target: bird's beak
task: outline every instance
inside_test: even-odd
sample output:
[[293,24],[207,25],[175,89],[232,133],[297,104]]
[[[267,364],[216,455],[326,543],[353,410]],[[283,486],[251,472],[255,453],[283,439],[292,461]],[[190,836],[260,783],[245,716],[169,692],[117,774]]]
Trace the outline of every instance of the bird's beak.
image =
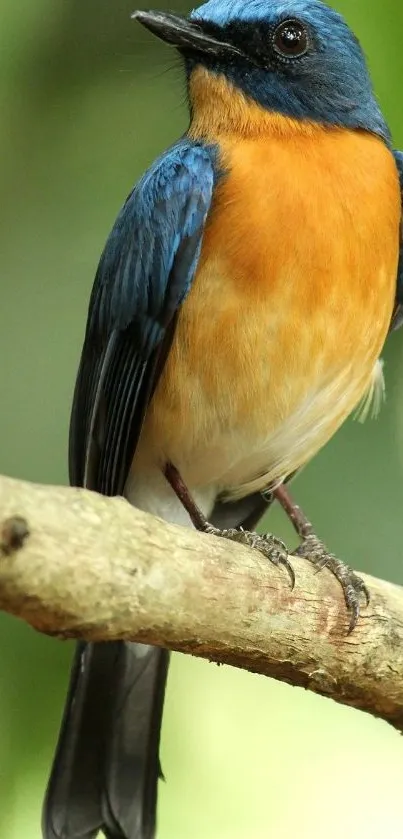
[[193,53],[208,54],[216,57],[229,53],[241,55],[241,51],[231,44],[213,37],[203,30],[203,26],[201,22],[192,21],[174,14],[158,11],[140,11],[133,12],[131,17],[136,20],[165,42],[173,45],[181,51]]

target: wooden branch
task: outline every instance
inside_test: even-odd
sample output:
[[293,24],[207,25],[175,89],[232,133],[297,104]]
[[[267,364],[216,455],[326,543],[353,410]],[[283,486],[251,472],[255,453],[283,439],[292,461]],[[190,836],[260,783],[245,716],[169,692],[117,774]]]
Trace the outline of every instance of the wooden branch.
[[357,627],[349,637],[346,633],[348,624],[343,597],[336,581],[326,569],[316,575],[308,562],[295,558],[296,588],[291,592],[287,575],[271,566],[259,553],[224,540],[168,524],[132,508],[123,498],[108,499],[88,491],[35,485],[0,477],[0,608],[19,617],[41,632],[65,638],[96,640],[130,639],[192,654],[257,672],[303,687],[379,716],[403,731],[403,588],[365,576],[371,595],[371,605],[363,611]]

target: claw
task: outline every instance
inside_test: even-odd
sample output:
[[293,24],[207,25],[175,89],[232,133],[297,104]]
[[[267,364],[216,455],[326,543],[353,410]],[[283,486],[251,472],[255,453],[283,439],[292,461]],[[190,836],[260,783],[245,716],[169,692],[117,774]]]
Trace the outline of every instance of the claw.
[[328,552],[324,544],[315,536],[311,534],[303,541],[295,553],[300,556],[304,557],[314,564],[316,573],[327,567],[336,578],[341,585],[350,619],[349,626],[347,634],[351,634],[357,624],[360,614],[360,596],[364,595],[368,607],[370,600],[369,591],[361,579],[351,568],[332,554]]
[[288,553],[286,545],[279,539],[272,534],[260,535],[254,532],[248,531],[241,528],[238,529],[234,528],[221,530],[208,523],[205,528],[205,532],[217,536],[231,540],[257,550],[276,566],[284,567],[290,578],[292,590],[295,585],[295,572],[288,558]]
[[360,613],[360,608],[359,603],[356,602],[352,605],[350,605],[350,611],[351,615],[347,635],[350,635],[353,631],[357,624]]
[[283,557],[279,562],[280,562],[280,564],[284,566],[289,575],[291,583],[291,590],[293,590],[295,586],[296,581],[294,568],[288,559]]
[[370,603],[370,595],[369,591],[367,587],[363,582],[364,581],[360,580],[361,584],[361,592],[364,596],[366,601],[366,607],[368,607]]

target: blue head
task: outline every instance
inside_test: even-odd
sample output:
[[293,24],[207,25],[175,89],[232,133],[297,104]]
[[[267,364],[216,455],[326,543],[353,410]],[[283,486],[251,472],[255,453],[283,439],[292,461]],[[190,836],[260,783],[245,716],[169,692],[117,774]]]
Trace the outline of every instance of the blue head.
[[331,125],[368,130],[389,140],[389,133],[375,98],[364,55],[358,41],[339,13],[317,0],[210,0],[191,13],[188,19],[158,12],[137,12],[135,17],[163,39],[175,45],[184,57],[189,75],[199,65],[211,73],[223,77],[248,98],[267,110],[292,117]]

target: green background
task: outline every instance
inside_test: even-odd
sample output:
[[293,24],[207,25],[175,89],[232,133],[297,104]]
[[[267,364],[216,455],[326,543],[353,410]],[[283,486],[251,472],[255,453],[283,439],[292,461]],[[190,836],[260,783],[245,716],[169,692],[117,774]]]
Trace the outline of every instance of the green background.
[[[1,194],[0,231],[0,471],[37,481],[66,482],[66,445],[70,402],[85,320],[87,302],[97,260],[120,204],[139,174],[186,126],[184,85],[179,63],[172,53],[129,20],[133,2],[119,0],[0,0],[0,172]],[[384,723],[286,685],[175,655],[169,679],[162,743],[162,761],[167,781],[160,790],[159,839],[263,839],[273,837],[393,837],[402,834],[403,740]],[[303,473],[293,488],[319,531],[336,552],[359,568],[402,584],[403,393],[400,373],[403,362],[403,334],[395,333],[384,352],[388,399],[378,422],[349,423]],[[4,839],[39,839],[41,802],[61,714],[73,646],[38,636],[15,620],[1,616],[0,693],[0,836]],[[403,7],[399,0],[346,0],[338,3],[365,47],[383,109],[393,129],[396,146],[403,146],[402,88],[403,84]],[[269,526],[287,538],[291,533],[280,512],[273,511]]]

